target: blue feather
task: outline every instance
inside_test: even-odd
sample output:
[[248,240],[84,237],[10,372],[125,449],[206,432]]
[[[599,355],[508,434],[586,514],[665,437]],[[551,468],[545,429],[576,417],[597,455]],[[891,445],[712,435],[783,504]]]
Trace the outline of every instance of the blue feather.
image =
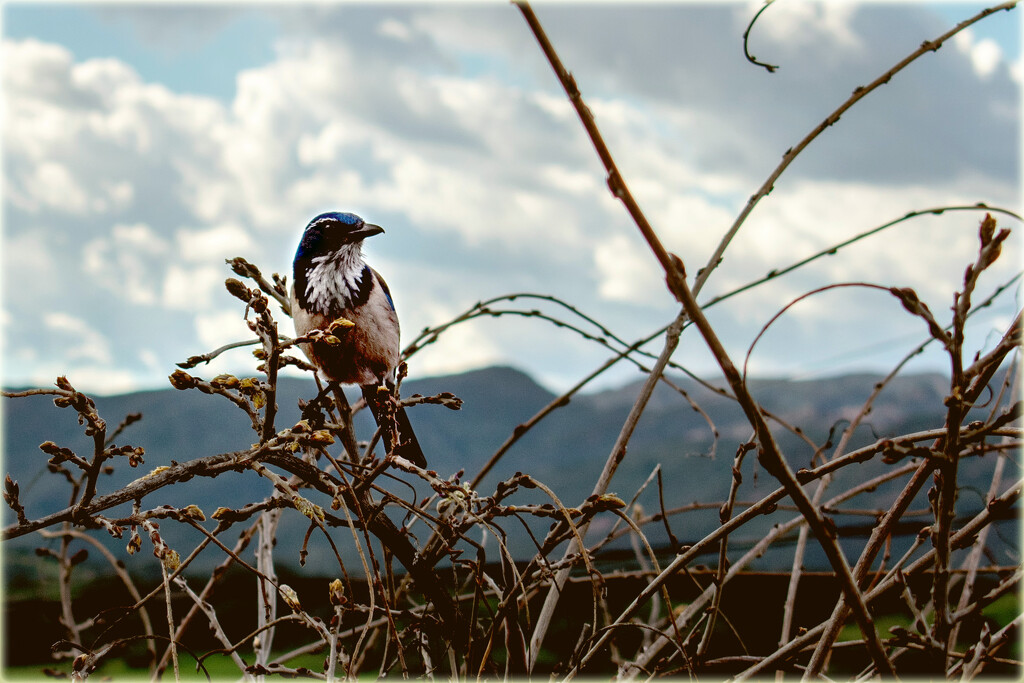
[[342,212],[325,212],[312,219],[306,227],[295,255],[295,261],[302,259],[320,255],[326,250],[331,248],[327,234],[324,230],[325,224],[338,223],[348,226],[352,226],[357,229],[364,224],[364,220],[354,213]]
[[387,284],[381,276],[374,271],[372,271],[376,276],[376,278],[389,304],[392,311],[397,311],[393,301],[389,288]]
[[353,213],[345,212],[325,212],[312,219],[308,227],[313,225],[323,220],[334,220],[347,225],[357,225],[364,222],[362,218]]

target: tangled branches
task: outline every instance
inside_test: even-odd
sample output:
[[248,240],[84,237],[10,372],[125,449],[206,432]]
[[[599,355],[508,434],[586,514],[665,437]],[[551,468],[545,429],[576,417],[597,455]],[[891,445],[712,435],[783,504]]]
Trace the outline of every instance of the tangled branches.
[[[729,673],[739,680],[774,671],[801,671],[809,677],[840,673],[894,676],[908,672],[969,678],[988,667],[1019,665],[1005,656],[1021,618],[994,622],[984,611],[1018,587],[1021,567],[983,565],[988,534],[1017,510],[1023,483],[1007,472],[1021,446],[1020,312],[986,353],[972,355],[965,341],[971,316],[1010,288],[1020,275],[985,294],[979,279],[997,260],[1010,234],[993,216],[1012,212],[983,205],[939,207],[896,219],[702,304],[696,298],[744,220],[796,155],[862,97],[966,26],[967,22],[918,50],[848,101],[794,148],[744,209],[707,264],[688,279],[683,259],[667,251],[628,188],[580,92],[528,5],[519,7],[571,100],[606,171],[609,189],[626,209],[649,245],[680,308],[666,326],[632,341],[555,296],[521,292],[484,301],[411,341],[405,358],[442,339],[449,329],[485,317],[517,317],[552,324],[608,350],[609,360],[516,427],[471,477],[428,470],[381,450],[379,433],[360,441],[353,419],[364,405],[319,382],[312,367],[294,353],[297,343],[333,344],[350,329],[344,322],[296,339],[281,332],[277,310],[288,316],[287,282],[238,257],[225,287],[239,302],[253,338],[186,359],[168,378],[175,389],[229,402],[252,431],[252,445],[226,453],[194,453],[148,470],[124,486],[103,488],[106,473],[146,465],[144,448],[113,443],[140,417],[133,413],[111,431],[92,400],[62,376],[53,388],[4,393],[8,398],[49,395],[57,408],[72,410],[93,448],[88,456],[46,440],[47,472],[66,483],[69,503],[54,513],[30,516],[20,484],[8,475],[3,498],[16,519],[3,529],[4,541],[34,534],[58,542],[39,553],[59,566],[60,622],[66,635],[54,648],[78,681],[141,642],[150,675],[182,674],[183,662],[209,674],[214,662],[228,662],[234,677],[299,676],[328,680],[365,674],[477,677],[611,675],[624,679],[653,675]],[[802,301],[844,286],[878,290],[921,324],[923,341],[872,392],[846,424],[818,440],[762,405],[705,314],[708,307],[923,213],[983,210],[976,255],[954,287],[951,320],[943,320],[912,289],[891,283],[833,283],[798,297],[765,322],[762,332]],[[620,360],[634,364],[645,376],[613,444],[589,496],[564,501],[555,488],[531,472],[517,472],[483,489],[486,476],[527,434]],[[668,508],[660,463],[633,498],[612,493],[611,485],[658,387],[667,387],[703,419],[709,433],[735,451],[726,499]],[[937,424],[856,446],[853,435],[906,361],[927,344],[939,345],[949,359],[949,381]],[[729,597],[757,556],[797,534],[780,629],[770,647],[756,646]],[[83,562],[87,545],[106,559],[131,599],[83,620],[77,618],[71,576]],[[191,500],[147,507],[147,498],[199,477],[229,484],[241,472],[261,480],[244,505],[205,511]],[[825,556],[834,594],[815,597],[832,611],[814,622],[799,619],[803,560],[814,546]],[[727,443],[711,416],[671,371],[687,373],[717,397],[741,409],[749,437]],[[722,370],[722,382],[696,377],[672,357],[683,334],[699,335]],[[285,423],[279,408],[281,369],[294,367],[316,379],[297,421]],[[333,555],[332,575],[314,590],[289,586],[283,567],[301,566],[315,546]],[[843,536],[835,520],[882,487],[891,492],[882,507],[864,504],[874,526],[862,544]],[[966,515],[957,505],[965,462],[991,463],[984,505]],[[252,346],[254,375],[202,377],[188,372],[223,354]],[[240,628],[220,596],[244,575],[257,616],[255,626]],[[145,591],[110,545],[131,555],[151,550],[160,579]],[[690,542],[679,543],[688,512],[717,508],[718,525]],[[282,521],[297,519],[305,529],[297,556],[281,552]],[[458,411],[462,399],[449,392],[400,399],[405,406],[437,405]],[[898,603],[907,623],[883,629],[877,614],[885,601]],[[772,491],[742,487],[753,460],[770,478]],[[779,436],[798,438],[813,454],[801,469]],[[163,523],[199,534],[193,547],[175,546]],[[627,536],[632,554],[609,566],[603,551]],[[636,500],[656,480],[659,512],[648,515]],[[742,553],[729,543],[741,529],[758,534],[756,543]],[[508,540],[515,530],[529,535],[532,552],[518,556]],[[835,481],[867,462],[879,467],[838,488]],[[209,575],[189,569],[212,555],[218,564]],[[198,649],[198,631],[211,633],[216,645]],[[696,561],[708,555],[718,562],[698,573]],[[284,650],[280,633],[302,634]],[[909,548],[895,542],[913,526]],[[757,523],[768,516],[776,523],[766,531]],[[664,528],[667,546],[652,539]],[[165,625],[150,613],[162,608]]]

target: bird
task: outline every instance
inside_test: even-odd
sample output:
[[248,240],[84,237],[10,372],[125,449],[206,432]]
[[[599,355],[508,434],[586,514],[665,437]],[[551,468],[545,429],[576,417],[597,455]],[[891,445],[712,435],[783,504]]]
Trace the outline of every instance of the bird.
[[376,422],[380,426],[386,450],[424,468],[426,460],[404,408],[399,404],[394,412],[398,436],[398,443],[392,443],[392,429],[386,423],[384,400],[394,395],[397,369],[400,361],[400,327],[392,295],[384,279],[365,262],[362,250],[363,240],[385,232],[380,226],[368,223],[354,213],[326,212],[314,217],[305,228],[293,261],[293,281],[291,289],[291,309],[296,333],[300,338],[315,330],[325,330],[341,317],[353,324],[337,334],[339,342],[331,345],[323,341],[300,343],[300,347],[320,373],[333,384],[358,384]]

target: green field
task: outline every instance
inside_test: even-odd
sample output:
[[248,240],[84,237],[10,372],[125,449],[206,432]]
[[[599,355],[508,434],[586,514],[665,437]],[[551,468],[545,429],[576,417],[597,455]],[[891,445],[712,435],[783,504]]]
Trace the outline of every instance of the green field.
[[[90,680],[150,680],[149,670],[145,668],[132,668],[124,660],[112,658],[104,661],[98,669],[90,674]],[[240,676],[240,670],[228,656],[214,655],[204,659],[204,667],[212,680],[237,680]],[[3,668],[3,680],[21,681],[54,680],[43,674],[44,665]],[[179,653],[179,669],[181,681],[204,681],[208,678],[205,673],[196,669],[196,660],[186,653]],[[322,654],[310,654],[298,657],[288,662],[290,668],[305,667],[321,672],[324,660]],[[49,667],[70,677],[70,663],[63,662],[58,666]],[[164,675],[164,680],[173,680],[173,671],[169,669]]]

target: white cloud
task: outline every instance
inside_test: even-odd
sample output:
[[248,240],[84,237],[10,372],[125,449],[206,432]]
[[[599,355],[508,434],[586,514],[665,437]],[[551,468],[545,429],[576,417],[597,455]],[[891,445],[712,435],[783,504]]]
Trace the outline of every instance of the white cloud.
[[73,55],[64,47],[31,39],[16,42],[3,42],[3,88],[27,94],[34,93],[32,100],[55,96],[65,96],[69,89],[68,73],[73,63]]
[[377,30],[378,34],[384,37],[393,38],[402,42],[407,42],[411,37],[411,31],[408,25],[393,18],[388,18],[381,22],[378,26]]
[[167,244],[164,240],[157,236],[151,227],[142,223],[129,225],[121,224],[113,226],[111,233],[115,246],[124,251],[140,252],[144,254],[159,255],[167,251]]
[[149,225],[142,223],[130,224],[116,224],[111,229],[109,237],[96,238],[87,243],[83,250],[83,268],[97,283],[118,294],[131,303],[141,305],[152,305],[158,301],[157,293],[163,271],[165,258],[169,251],[169,243],[157,235]]
[[140,360],[147,369],[156,372],[163,372],[163,367],[160,357],[158,355],[153,349],[141,349],[138,354]]
[[248,232],[238,224],[224,223],[207,229],[191,230],[179,230],[175,236],[180,255],[185,259],[192,262],[221,264],[224,259],[241,255],[255,247]]
[[[930,187],[883,187],[827,181],[801,181],[779,189],[757,207],[735,239],[719,271],[709,283],[709,292],[720,293],[781,268],[868,230],[904,216],[911,211],[951,205],[973,206],[986,191],[964,180],[959,191]],[[729,307],[740,317],[765,321],[777,309],[800,294],[828,283],[859,282],[914,288],[936,313],[947,310],[967,264],[975,259],[978,247],[977,230],[984,211],[962,211],[914,218],[821,259],[774,282],[738,297]],[[836,295],[832,294],[803,303],[789,315],[809,321],[837,318],[845,321],[862,314],[869,316],[879,301],[860,300],[856,306],[835,308]],[[1000,259],[986,277],[986,286],[1011,277],[1019,265],[1014,257]],[[1020,238],[1012,235],[1006,252],[1020,254]],[[1011,200],[1010,188],[994,193],[988,188],[993,199]],[[885,312],[902,319],[898,306]],[[1009,220],[997,214],[999,225],[1013,225]]]
[[168,308],[186,311],[202,311],[209,308],[213,300],[213,293],[221,289],[226,276],[224,269],[212,265],[193,268],[185,268],[173,263],[168,267],[163,284],[161,303]]
[[56,376],[65,374],[76,389],[102,395],[111,395],[122,394],[140,390],[142,386],[142,381],[138,373],[130,369],[106,366],[102,367],[94,366],[77,366],[70,369],[55,369],[49,372],[45,371],[36,374],[33,384],[44,386],[52,384]]
[[594,259],[599,279],[598,290],[600,295],[608,300],[625,301],[640,305],[649,300],[655,291],[664,289],[662,282],[661,267],[651,253],[644,253],[641,244],[635,239],[630,239],[623,235],[614,235],[597,246],[594,251]]
[[539,169],[542,180],[557,191],[577,196],[594,197],[599,196],[604,190],[594,173],[574,169],[561,165],[548,164]]
[[209,351],[229,343],[252,338],[253,334],[248,328],[242,317],[242,310],[223,310],[214,312],[200,314],[195,316],[195,327],[200,343],[205,350]]
[[[127,62],[114,58],[76,61],[67,49],[30,40],[4,42],[5,283],[38,283],[6,309],[20,324],[45,326],[40,311],[55,311],[70,287],[93,307],[75,315],[96,328],[124,303],[147,335],[160,323],[161,340],[192,352],[250,336],[238,310],[220,311],[225,258],[244,254],[268,273],[287,266],[302,224],[322,209],[337,208],[379,216],[389,233],[369,246],[400,293],[405,329],[431,323],[486,296],[515,290],[554,291],[599,317],[621,315],[630,327],[659,325],[675,309],[658,267],[620,204],[607,191],[603,170],[573,111],[525,30],[508,28],[508,8],[414,7],[342,22],[328,6],[301,15],[318,21],[279,41],[274,59],[240,73],[232,102],[186,95],[147,81]],[[882,6],[786,1],[769,8],[754,30],[755,51],[787,59],[777,75],[736,63],[736,41],[760,3],[723,9],[669,5],[627,12],[610,5],[582,14],[552,6],[541,17],[574,70],[624,176],[667,248],[681,254],[692,277],[780,154],[835,104],[821,89],[854,87],[877,68],[875,51],[864,50],[865,26],[904,31]],[[1004,155],[1007,136],[1019,130],[1019,94],[993,75],[1005,59],[995,44],[967,35],[946,61],[927,57],[817,140],[754,211],[704,295],[725,291],[859,231],[916,209],[953,202],[1019,203],[1018,164]],[[746,325],[809,287],[844,279],[899,280],[944,304],[974,247],[975,216],[962,214],[899,228],[734,301],[714,315]],[[527,339],[490,339],[484,327],[468,325],[416,360],[423,374],[533,356]],[[140,358],[145,366],[167,365],[149,345],[125,331],[107,341],[111,358]],[[665,21],[691,11],[708,20],[695,28]],[[27,357],[29,346],[5,349],[5,359]],[[914,19],[914,10],[899,7],[897,17]]]
[[[104,184],[104,191],[110,201],[110,209],[115,210],[122,209],[130,205],[135,195],[135,190],[133,185],[129,181],[123,180],[119,181],[113,180]],[[102,203],[98,205],[101,211],[107,210],[107,205]]]
[[74,87],[83,91],[93,93],[105,99],[108,106],[115,103],[116,98],[123,96],[125,89],[141,85],[141,80],[136,72],[130,67],[117,59],[109,58],[93,59],[74,66],[70,71],[70,82]]
[[336,160],[345,148],[359,143],[360,140],[365,140],[370,133],[370,128],[357,121],[332,121],[327,123],[317,131],[301,134],[298,141],[298,159],[303,165],[310,166],[327,165]]
[[[858,8],[853,2],[833,2],[818,0],[789,0],[785,2],[775,2],[761,15],[752,32],[752,40],[771,39],[778,46],[794,52],[812,45],[831,44],[848,49],[859,49],[863,46],[860,37],[851,30],[851,18]],[[736,10],[737,26],[743,31],[757,12],[763,8],[765,0],[752,0]]]
[[990,77],[1004,60],[1003,51],[997,42],[991,38],[977,39],[974,33],[968,28],[958,33],[954,38],[954,43],[959,50],[968,56],[975,72],[980,78],[985,79]]
[[41,294],[49,294],[63,291],[66,286],[59,271],[53,241],[47,238],[51,226],[44,224],[29,224],[21,234],[13,234],[9,229],[4,233],[2,256],[2,271],[7,302],[12,302],[11,296],[17,293],[22,297],[30,296],[25,283],[32,283],[32,293]]
[[88,194],[73,176],[65,165],[54,161],[44,161],[34,168],[32,173],[21,178],[21,189],[25,192],[14,195],[16,204],[35,212],[48,207],[64,213],[83,213],[90,208]]
[[[520,185],[514,175],[523,171],[508,162],[515,151],[509,144],[509,132],[518,129],[517,119],[548,115],[517,89],[471,78],[427,76],[401,70],[388,72],[373,95],[384,100],[374,107],[378,110],[402,112],[384,117],[347,106],[351,101],[344,93],[379,78],[366,64],[354,71],[354,59],[344,42],[307,42],[282,44],[278,62],[240,74],[238,94],[223,136],[218,138],[224,162],[218,177],[190,167],[186,181],[191,191],[185,199],[203,220],[213,222],[244,215],[257,229],[278,230],[326,206],[355,204],[390,212],[401,211],[424,229],[454,231],[477,245],[484,240],[520,244],[531,228],[551,239],[566,234],[565,229],[553,234],[544,227],[544,217],[552,215],[552,203],[536,191],[519,189],[502,198],[496,188]],[[399,115],[403,126],[438,127],[438,139],[431,139],[429,130],[415,138],[386,117]],[[464,144],[483,144],[496,153],[492,156],[465,156]],[[495,101],[511,102],[514,106],[491,107]],[[371,178],[367,167],[381,167]]]
[[[496,339],[491,337],[478,323],[472,321],[449,328],[442,334],[437,342],[418,351],[410,360],[410,376],[419,377],[459,372],[472,368],[496,364],[508,361],[508,356]],[[453,310],[442,305],[433,304],[421,313],[429,319],[439,322],[453,319],[457,313]]]
[[992,74],[1003,59],[1002,51],[999,45],[991,38],[986,38],[976,44],[971,51],[971,59],[976,71],[981,77],[986,78]]
[[113,357],[108,340],[105,336],[93,328],[84,319],[59,312],[52,312],[45,315],[43,319],[47,329],[62,336],[65,359],[70,362],[82,360],[105,365],[111,364]]
[[502,187],[498,178],[456,166],[438,167],[422,156],[410,154],[396,160],[392,168],[393,184],[371,187],[363,198],[370,205],[385,211],[401,210],[417,226],[429,231],[454,232],[471,247],[492,244],[504,249],[519,250],[566,248],[578,246],[581,232],[573,217],[567,214],[564,206],[557,198],[538,191],[512,186]]

